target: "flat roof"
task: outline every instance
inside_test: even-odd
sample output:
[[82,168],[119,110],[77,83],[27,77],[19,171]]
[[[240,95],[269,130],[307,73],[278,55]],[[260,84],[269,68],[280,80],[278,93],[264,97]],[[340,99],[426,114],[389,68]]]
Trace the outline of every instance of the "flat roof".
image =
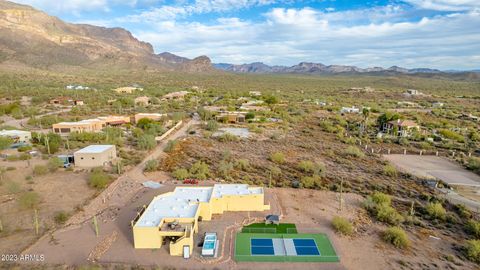
[[209,202],[213,198],[218,198],[223,196],[238,195],[263,194],[263,189],[260,187],[250,187],[246,184],[217,184],[212,187],[177,187],[173,192],[160,195],[155,197],[146,209],[135,225],[139,227],[155,227],[159,225],[161,220],[165,218],[191,218],[195,216],[197,211],[199,202]]
[[90,145],[77,151],[74,153],[101,153],[113,147],[116,147],[113,145]]

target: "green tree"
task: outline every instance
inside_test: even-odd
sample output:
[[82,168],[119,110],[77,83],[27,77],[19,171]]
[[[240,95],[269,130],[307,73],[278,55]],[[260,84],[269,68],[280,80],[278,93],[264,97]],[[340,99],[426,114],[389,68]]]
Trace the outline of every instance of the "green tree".
[[8,148],[14,143],[12,139],[8,137],[0,136],[0,150],[3,150]]
[[183,168],[178,168],[172,172],[172,176],[177,179],[180,180],[182,180],[188,178],[190,174],[187,169]]
[[156,147],[156,141],[154,136],[152,135],[146,134],[139,136],[137,143],[139,149],[144,150],[150,150]]
[[109,184],[110,180],[110,176],[103,172],[102,168],[95,168],[90,174],[88,180],[90,186],[97,189],[103,189]]
[[191,176],[197,178],[201,180],[204,180],[208,178],[210,174],[210,170],[208,164],[202,161],[198,161],[192,165],[189,171]]
[[47,166],[50,172],[54,172],[58,170],[58,168],[62,168],[64,163],[60,158],[56,157],[49,159]]

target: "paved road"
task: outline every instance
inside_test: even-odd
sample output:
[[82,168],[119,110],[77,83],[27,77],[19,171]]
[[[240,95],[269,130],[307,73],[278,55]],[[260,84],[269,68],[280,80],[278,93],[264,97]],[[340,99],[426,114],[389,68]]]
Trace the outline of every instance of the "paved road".
[[393,155],[384,155],[383,157],[388,160],[397,167],[402,170],[422,178],[432,178],[439,179],[451,185],[480,186],[480,176],[447,159],[442,157],[422,155],[406,155],[397,154]]
[[437,189],[441,192],[442,192],[445,197],[450,203],[463,205],[472,211],[479,213],[480,211],[480,202],[475,201],[468,198],[464,197],[452,190],[446,189]]
[[[11,119],[4,122],[3,124],[6,125],[21,129],[24,128],[25,128],[30,117],[24,117],[26,118],[18,119]],[[45,114],[37,115],[36,116],[37,118],[49,115],[53,115],[67,112],[71,111],[72,107],[68,107],[68,108],[63,109],[46,113]]]

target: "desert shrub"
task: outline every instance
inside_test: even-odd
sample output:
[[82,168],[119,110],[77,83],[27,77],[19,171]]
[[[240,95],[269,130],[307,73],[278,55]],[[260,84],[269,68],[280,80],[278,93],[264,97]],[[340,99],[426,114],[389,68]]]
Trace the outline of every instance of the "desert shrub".
[[321,174],[325,173],[325,166],[323,163],[319,162],[320,163],[315,163],[311,161],[307,160],[303,160],[299,162],[298,167],[301,170],[307,173],[311,173],[320,175]]
[[468,240],[466,243],[465,250],[467,258],[472,261],[478,263],[480,263],[480,240]]
[[33,209],[37,207],[40,202],[40,198],[39,194],[33,191],[29,191],[22,194],[19,198],[19,203],[21,208],[26,209]]
[[465,229],[467,232],[468,233],[476,237],[476,238],[480,238],[480,222],[470,219],[466,224]]
[[187,169],[182,168],[178,168],[172,172],[172,176],[177,179],[180,180],[182,180],[188,178],[190,174],[189,173]]
[[65,224],[65,223],[68,219],[69,215],[63,211],[58,211],[60,212],[55,213],[54,218],[55,223],[60,225]]
[[458,205],[455,205],[456,212],[457,212],[459,216],[463,218],[468,219],[472,217],[472,215],[471,211],[467,209],[465,205],[461,204],[456,204]]
[[440,134],[446,138],[457,141],[458,142],[463,143],[465,138],[464,137],[464,136],[454,131],[446,129],[441,129],[437,131],[440,133],[438,134]]
[[383,234],[383,237],[384,241],[393,245],[397,248],[403,249],[407,248],[410,244],[410,241],[407,234],[406,233],[402,228],[395,226],[396,227],[391,227],[386,230]]
[[164,152],[169,153],[173,151],[177,144],[178,143],[177,140],[169,140],[167,143],[167,144],[164,149]]
[[97,189],[102,189],[106,187],[109,183],[111,179],[109,175],[104,172],[101,168],[95,168],[90,174],[88,180],[90,186]]
[[19,160],[28,160],[32,158],[32,156],[30,154],[26,153],[21,153],[18,157]]
[[365,155],[358,147],[352,146],[348,146],[343,152],[344,155],[347,156],[355,157],[359,158],[363,158]]
[[285,161],[285,155],[283,153],[279,152],[276,152],[270,155],[270,159],[271,161],[276,163],[279,164],[283,164]]
[[245,115],[245,119],[247,120],[254,119],[255,118],[255,114],[253,112],[249,112]]
[[383,173],[384,175],[392,177],[396,177],[398,174],[397,169],[392,165],[389,164],[385,165],[383,169]]
[[467,167],[471,170],[476,171],[480,171],[480,158],[472,157],[468,159],[468,162]]
[[20,152],[24,152],[32,150],[32,146],[30,145],[24,145],[19,147],[16,149]]
[[218,139],[219,141],[224,142],[231,142],[238,141],[239,139],[238,137],[228,132],[223,133],[220,137],[219,135]]
[[149,172],[151,172],[156,171],[159,163],[158,162],[156,159],[151,159],[153,160],[148,160],[145,164],[145,166],[144,171]]
[[144,150],[149,150],[153,149],[156,145],[156,141],[154,136],[149,134],[143,134],[138,138],[137,145],[139,149]]
[[435,203],[429,203],[425,208],[426,211],[430,217],[430,218],[434,219],[445,220],[446,218],[446,211],[443,207],[441,203],[437,202]]
[[377,211],[376,216],[378,220],[392,225],[396,225],[404,221],[404,220],[403,216],[398,213],[394,208],[389,205],[384,204],[380,204],[379,206],[378,204],[376,211]]
[[4,136],[0,136],[0,150],[3,150],[8,148],[9,147],[13,144],[13,140],[11,138]]
[[391,203],[391,196],[383,193],[381,192],[375,191],[371,196],[372,199],[374,203],[379,204],[383,204],[390,205]]
[[209,120],[211,121],[207,121],[205,128],[205,129],[209,131],[214,132],[218,130],[218,122],[213,120]]
[[236,168],[241,170],[246,171],[250,168],[250,165],[249,160],[245,159],[240,159],[236,161],[235,166]]
[[18,193],[22,190],[20,184],[14,181],[11,180],[7,182],[7,189],[9,193],[14,194]]
[[315,175],[316,176],[308,176],[302,177],[300,182],[302,187],[307,188],[321,187],[321,179],[319,176]]
[[353,225],[346,219],[341,217],[335,216],[332,221],[332,224],[336,232],[345,235],[351,235],[353,232]]
[[225,178],[229,178],[230,177],[232,172],[234,168],[234,167],[233,163],[223,160],[221,161],[220,161],[218,169],[220,175]]
[[49,171],[47,166],[43,165],[35,165],[33,171],[34,175],[37,176],[44,175],[48,173],[48,171]]
[[49,159],[47,166],[50,172],[54,172],[58,170],[58,168],[62,168],[64,163],[60,158],[56,157]]
[[202,161],[198,161],[192,165],[189,171],[193,178],[194,177],[203,180],[207,179],[208,178],[210,174],[210,170],[208,164]]

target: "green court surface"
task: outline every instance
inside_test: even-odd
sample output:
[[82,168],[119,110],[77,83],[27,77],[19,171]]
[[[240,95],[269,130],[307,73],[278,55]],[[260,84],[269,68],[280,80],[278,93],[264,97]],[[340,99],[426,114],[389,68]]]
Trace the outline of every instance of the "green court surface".
[[[237,233],[235,241],[235,260],[238,262],[295,262],[339,262],[339,258],[336,253],[328,237],[324,234],[296,234],[288,233],[290,234],[268,233]],[[318,248],[319,255],[304,255],[300,254],[292,256],[284,255],[287,253],[278,254],[277,252],[269,254],[268,253],[273,251],[273,247],[252,247],[252,239],[255,241],[265,241],[269,242],[271,238],[274,241],[299,241],[299,239],[313,239],[317,248]],[[256,255],[254,250],[266,250],[264,248],[272,250],[267,252],[268,255]]]
[[273,224],[258,223],[254,223],[243,227],[242,230],[243,233],[279,233],[284,234],[293,233],[297,233],[296,225],[292,223],[282,223],[277,225]]

